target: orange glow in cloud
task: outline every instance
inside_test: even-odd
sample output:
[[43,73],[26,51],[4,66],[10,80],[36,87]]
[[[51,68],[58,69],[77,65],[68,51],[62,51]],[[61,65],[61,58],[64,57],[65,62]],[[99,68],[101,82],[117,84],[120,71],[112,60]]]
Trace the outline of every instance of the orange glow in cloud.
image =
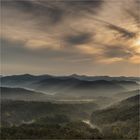
[[133,46],[136,47],[136,52],[140,53],[140,37],[138,38],[134,41],[134,42]]

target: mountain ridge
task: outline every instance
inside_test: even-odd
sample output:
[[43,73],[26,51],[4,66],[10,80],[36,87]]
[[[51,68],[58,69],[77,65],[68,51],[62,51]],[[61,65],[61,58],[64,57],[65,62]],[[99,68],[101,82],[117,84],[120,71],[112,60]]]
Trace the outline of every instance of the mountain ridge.
[[129,89],[130,88],[136,89],[139,85],[136,81],[130,81],[129,79],[125,80],[126,79],[121,80],[113,79],[112,78],[109,80],[104,79],[104,78],[96,80],[88,80],[75,77],[75,75],[69,76],[63,76],[63,77],[47,75],[40,75],[36,76],[28,74],[23,74],[25,75],[20,75],[8,76],[0,78],[1,80],[1,85],[7,87],[18,87],[36,90],[40,92],[44,92],[52,94],[63,95],[63,94],[67,95],[90,96],[99,96],[103,94],[101,93],[105,93],[108,95],[112,94],[110,93],[124,92],[124,91]]

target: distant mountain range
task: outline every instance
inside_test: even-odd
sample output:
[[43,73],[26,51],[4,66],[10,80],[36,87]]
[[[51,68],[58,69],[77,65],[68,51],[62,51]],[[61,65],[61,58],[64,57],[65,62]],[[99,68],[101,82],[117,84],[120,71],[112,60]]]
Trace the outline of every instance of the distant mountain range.
[[31,89],[37,92],[44,92],[48,94],[60,96],[105,96],[109,96],[116,93],[128,91],[129,90],[138,89],[139,85],[137,81],[138,81],[138,78],[134,77],[118,77],[98,76],[90,76],[92,77],[86,76],[73,75],[67,76],[60,76],[42,75],[36,76],[28,74],[23,74],[25,75],[17,75],[7,76],[1,77],[1,86],[6,87],[22,88]]
[[35,75],[27,74],[23,74],[21,75],[16,75],[4,76],[0,75],[0,78],[4,77],[2,78],[6,79],[4,78],[8,79],[10,78],[11,80],[11,77],[14,81],[15,77],[17,80],[18,78],[21,79],[25,79],[32,80],[30,79],[38,80],[42,80],[47,78],[54,77],[62,79],[66,79],[71,77],[74,78],[81,80],[91,81],[102,80],[110,81],[114,80],[123,81],[123,80],[128,81],[140,81],[140,78],[138,77],[130,77],[120,76],[116,77],[106,76],[90,76],[82,75],[74,74],[67,76],[56,76],[47,74],[41,75]]
[[23,74],[25,75],[18,75],[4,76],[1,77],[1,84],[7,86],[24,87],[25,85],[25,87],[31,84],[31,83],[39,81],[45,79],[52,77],[53,76],[47,75],[41,75],[37,76],[28,74]]
[[111,80],[124,81],[122,80],[127,81],[140,81],[140,78],[138,77],[129,77],[121,76],[117,77],[105,76],[89,76],[83,75],[71,74],[73,75],[69,75],[72,77],[83,80],[92,81],[100,80],[113,81]]

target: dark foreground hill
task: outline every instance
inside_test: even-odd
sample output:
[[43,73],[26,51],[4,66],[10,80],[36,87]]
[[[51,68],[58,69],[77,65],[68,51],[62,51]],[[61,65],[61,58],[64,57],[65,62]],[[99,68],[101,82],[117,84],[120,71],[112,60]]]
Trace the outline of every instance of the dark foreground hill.
[[139,102],[140,96],[138,95],[134,96],[133,96],[122,101],[107,108],[93,112],[91,118],[91,122],[101,127],[103,132],[106,136],[106,137],[121,138],[138,138],[139,128]]
[[63,124],[44,124],[46,125],[36,123],[30,124],[25,124],[23,125],[10,127],[6,128],[6,127],[1,129],[1,138],[4,139],[42,139],[46,140],[53,139],[64,139],[62,140],[71,139],[89,139],[98,139],[103,138],[101,133],[100,133],[98,129],[89,127],[90,126],[80,121],[75,121],[73,122],[68,122],[62,125]]
[[2,125],[15,125],[20,124],[23,122],[27,122],[34,121],[39,118],[50,116],[54,116],[58,114],[62,114],[70,117],[70,119],[72,119],[76,120],[81,118],[82,119],[86,118],[85,119],[89,118],[89,116],[94,110],[98,108],[98,106],[94,103],[93,102],[87,103],[71,103],[73,104],[67,103],[58,103],[44,102],[40,102],[32,101],[34,102],[28,101],[17,101],[3,100],[1,104],[1,105],[2,110],[1,111]]
[[[139,119],[138,121],[139,98],[139,94],[117,103],[111,106],[101,110],[93,103],[70,104],[58,103],[60,104],[45,102],[36,102],[14,101],[8,101],[4,100],[2,103],[2,113],[1,136],[2,139],[138,139],[138,133],[139,129],[138,125]],[[91,118],[94,127],[81,121],[88,119],[90,116],[91,112],[93,112]]]

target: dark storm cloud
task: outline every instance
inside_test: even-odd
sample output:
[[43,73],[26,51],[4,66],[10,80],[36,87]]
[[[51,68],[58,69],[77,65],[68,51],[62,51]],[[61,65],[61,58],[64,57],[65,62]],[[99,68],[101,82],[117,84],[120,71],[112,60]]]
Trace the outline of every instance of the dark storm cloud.
[[94,36],[90,33],[78,33],[80,34],[73,35],[69,35],[65,37],[65,42],[72,45],[78,45],[88,43],[92,40],[92,36]]
[[65,3],[66,7],[71,8],[76,11],[73,12],[77,13],[75,12],[79,12],[79,10],[85,11],[88,12],[96,13],[96,9],[97,11],[99,7],[100,9],[101,5],[105,2],[102,0],[72,0],[74,1],[67,0],[69,1],[65,1]]
[[111,30],[118,32],[118,36],[122,37],[120,38],[129,39],[134,38],[136,35],[136,33],[129,31],[126,29],[122,27],[117,26],[112,24],[108,24],[107,27],[108,28]]
[[128,39],[134,38],[136,35],[136,33],[128,30],[129,29],[127,29],[123,27],[121,27],[117,25],[113,24],[110,22],[100,19],[93,17],[92,19],[98,22],[103,26],[106,28],[108,28],[108,29],[116,32],[117,34],[118,32],[117,36],[121,38]]
[[56,23],[61,20],[64,14],[64,10],[58,7],[49,5],[50,4],[44,1],[42,1],[40,5],[40,3],[37,2],[39,1],[26,0],[18,1],[20,0],[9,1],[7,0],[2,2],[2,6],[3,6],[11,8],[15,8],[23,12],[31,15],[35,18],[39,18],[39,19],[47,22],[48,18],[51,23]]
[[115,57],[120,58],[128,58],[132,56],[133,54],[131,53],[133,53],[131,49],[127,48],[126,46],[122,46],[116,45],[117,46],[111,45],[113,46],[106,46],[104,49],[103,55],[106,57],[111,58],[115,58],[113,57],[117,58]]
[[[134,25],[138,26],[139,29],[140,23],[140,1],[138,0],[132,0],[130,1],[123,1],[122,4],[123,9],[121,10],[123,11],[122,14],[125,12],[126,12],[125,15],[126,13],[126,17],[124,18],[128,19],[127,18],[131,18],[136,22],[131,23]],[[125,27],[120,27],[120,26],[108,23],[107,22],[106,27],[109,29],[117,32],[118,33],[118,37],[125,39],[132,39],[136,37],[137,35],[138,34],[134,31],[131,31],[131,28],[127,29],[129,28],[126,29]],[[127,16],[128,14],[130,16],[128,17]],[[126,3],[123,3],[124,2]]]
[[134,24],[139,27],[140,27],[140,1],[138,0],[133,0],[133,4],[128,7],[130,8],[126,8],[124,9],[127,14],[128,14],[130,18],[131,18],[136,22]]
[[48,0],[44,1],[34,0],[20,0],[22,1],[17,0],[11,1],[7,0],[3,1],[5,0],[2,1],[2,6],[13,8],[17,8],[19,10],[24,12],[25,13],[31,14],[34,18],[38,18],[42,20],[40,21],[50,22],[56,24],[56,23],[61,21],[66,17],[68,16],[74,18],[72,17],[80,16],[80,14],[83,14],[87,12],[90,13],[95,14],[101,6],[103,4],[103,0],[87,0],[69,1],[62,1],[52,0],[54,1]]

